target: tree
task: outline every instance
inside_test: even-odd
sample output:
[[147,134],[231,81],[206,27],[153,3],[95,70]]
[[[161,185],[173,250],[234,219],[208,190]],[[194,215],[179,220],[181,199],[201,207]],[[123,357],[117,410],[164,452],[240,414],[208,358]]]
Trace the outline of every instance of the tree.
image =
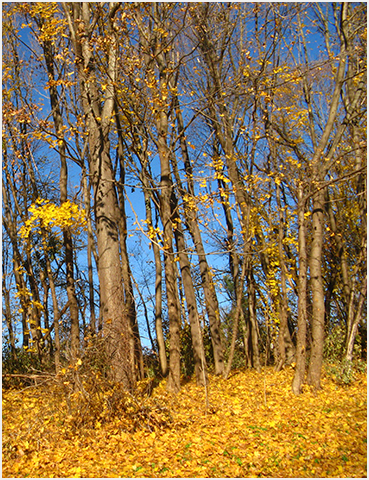
[[[116,17],[120,4],[110,3],[107,13],[98,5],[94,10],[86,3],[63,4],[75,53],[75,60],[81,94],[81,100],[88,130],[89,156],[89,167],[94,193],[94,209],[96,224],[96,232],[99,256],[98,270],[100,284],[101,306],[108,354],[111,360],[113,378],[123,383],[126,388],[131,389],[137,374],[134,355],[130,346],[138,341],[134,334],[124,299],[120,246],[120,215],[117,194],[114,183],[114,175],[110,152],[110,144],[109,135],[114,112],[115,96],[114,84],[117,77],[117,36]],[[99,90],[96,68],[97,59],[95,51],[90,42],[100,15],[105,15],[107,22],[106,75],[103,96]]]
[[[321,116],[316,110],[316,105],[313,101],[314,89],[314,76],[308,76],[310,61],[308,57],[303,25],[299,11],[296,18],[302,47],[301,56],[305,64],[304,72],[296,60],[295,63],[301,76],[303,98],[305,106],[304,117],[298,123],[307,125],[308,136],[296,137],[287,120],[280,117],[277,121],[280,112],[284,110],[283,106],[275,109],[275,118],[269,120],[278,143],[288,147],[293,154],[298,165],[304,165],[306,177],[298,182],[298,203],[300,250],[302,254],[302,266],[301,285],[303,289],[305,272],[304,265],[304,229],[301,215],[311,201],[311,212],[304,213],[305,217],[311,213],[311,244],[309,262],[310,283],[312,295],[312,347],[307,380],[316,388],[320,388],[320,378],[323,356],[325,309],[323,281],[323,250],[324,234],[325,190],[329,183],[338,183],[344,179],[339,176],[333,180],[334,166],[337,161],[337,150],[348,121],[355,113],[362,94],[362,88],[359,89],[346,115],[342,115],[341,99],[344,85],[347,81],[347,63],[348,55],[347,42],[348,6],[344,3],[340,8],[340,19],[336,24],[339,45],[337,65],[334,67],[332,83],[327,82],[330,101],[324,121],[320,123]],[[298,369],[294,391],[298,393],[303,367]],[[300,340],[297,348],[302,362],[301,354],[304,349],[303,333],[299,333]],[[301,327],[305,302],[302,297],[302,318],[299,318],[300,332],[305,330]],[[326,31],[329,19],[325,18],[324,23]],[[333,10],[334,15],[339,14],[335,6]],[[328,48],[328,59],[331,53]],[[332,180],[326,179],[329,174]],[[320,76],[316,74],[317,81]]]
[[[216,178],[231,183],[235,197],[236,205],[240,212],[240,218],[243,241],[243,259],[245,270],[241,276],[240,285],[236,287],[237,296],[242,294],[244,276],[249,277],[251,268],[249,255],[250,247],[250,216],[251,202],[243,183],[237,164],[237,155],[235,151],[234,124],[238,111],[238,101],[237,97],[229,110],[224,100],[224,95],[228,95],[227,88],[223,88],[223,79],[225,75],[225,69],[224,65],[230,42],[235,26],[231,21],[231,12],[229,6],[221,7],[213,12],[211,5],[204,5],[193,12],[194,30],[206,68],[207,82],[207,90],[204,95],[207,100],[206,109],[206,114],[210,121],[218,143],[224,155],[224,162],[219,158],[214,158],[214,165],[216,173]],[[211,34],[211,21],[212,15],[222,18],[223,28],[221,32],[216,32],[218,39]],[[234,352],[234,342],[236,337],[238,325],[238,317],[241,312],[241,296],[237,301],[236,315],[234,325],[234,332],[231,352]],[[260,368],[257,342],[254,341],[255,367]],[[240,70],[232,72],[236,82],[240,77]],[[223,169],[226,165],[228,178],[224,176]],[[235,281],[237,280],[237,266],[233,276]],[[251,326],[254,330],[256,326],[254,322]],[[256,340],[255,334],[251,337]],[[227,370],[229,375],[230,364]],[[250,318],[254,318],[251,314]]]
[[[60,204],[66,203],[68,196],[68,172],[66,148],[66,142],[64,136],[65,129],[61,109],[61,102],[57,87],[58,83],[54,67],[56,51],[60,50],[59,46],[54,46],[57,38],[62,34],[64,25],[61,22],[58,28],[55,23],[56,5],[54,5],[51,13],[48,5],[44,11],[37,6],[37,12],[30,12],[38,28],[38,42],[42,48],[48,79],[48,87],[52,115],[54,124],[55,136],[57,141],[60,160]],[[74,251],[72,237],[69,227],[63,230],[63,241],[65,252],[66,280],[66,288],[70,313],[71,323],[71,359],[75,361],[78,357],[80,349],[79,326],[79,312],[75,289],[73,261]]]

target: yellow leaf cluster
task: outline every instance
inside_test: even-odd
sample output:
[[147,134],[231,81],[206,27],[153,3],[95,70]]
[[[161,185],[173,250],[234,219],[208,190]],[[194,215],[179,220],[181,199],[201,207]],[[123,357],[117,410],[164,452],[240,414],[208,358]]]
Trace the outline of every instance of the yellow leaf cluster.
[[198,198],[194,197],[193,195],[185,194],[183,197],[185,207],[191,210],[196,211],[198,210],[197,203],[198,205]]
[[54,227],[58,227],[62,230],[69,228],[75,235],[79,235],[87,226],[86,212],[76,204],[70,201],[67,201],[58,206],[48,200],[38,199],[29,209],[30,217],[26,220],[24,225],[20,228],[19,233],[21,237],[25,239],[29,237],[30,233],[34,231],[41,233],[42,229],[50,230]]

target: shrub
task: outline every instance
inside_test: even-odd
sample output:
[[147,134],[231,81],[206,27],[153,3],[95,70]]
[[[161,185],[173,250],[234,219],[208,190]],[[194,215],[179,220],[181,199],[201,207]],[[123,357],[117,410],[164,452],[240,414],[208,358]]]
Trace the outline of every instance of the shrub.
[[363,360],[359,359],[352,361],[347,361],[345,358],[344,360],[335,362],[334,364],[326,364],[325,368],[326,372],[329,376],[332,376],[335,382],[340,385],[348,385],[355,381],[357,372],[362,373],[366,371],[366,364]]
[[345,338],[346,333],[344,325],[336,325],[326,336],[324,346],[324,353],[323,351],[324,358],[328,363],[340,362],[342,358],[344,352]]

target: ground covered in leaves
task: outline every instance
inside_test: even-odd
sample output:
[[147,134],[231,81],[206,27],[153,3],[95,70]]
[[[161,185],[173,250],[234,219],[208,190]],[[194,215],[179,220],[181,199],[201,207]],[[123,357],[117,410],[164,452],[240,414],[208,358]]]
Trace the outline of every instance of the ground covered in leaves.
[[267,367],[261,374],[250,370],[233,372],[228,380],[211,376],[207,392],[192,381],[185,383],[177,396],[165,391],[165,381],[151,389],[149,381],[143,382],[138,393],[132,396],[117,391],[89,390],[82,377],[80,389],[68,390],[71,381],[57,381],[41,386],[3,391],[3,477],[63,478],[82,477],[88,478],[115,477],[285,477],[366,477],[367,431],[366,423],[367,407],[366,373],[357,373],[350,386],[339,385],[327,373],[323,377],[323,390],[316,393],[307,388],[301,396],[295,398],[290,389],[293,372],[290,368],[278,373]]

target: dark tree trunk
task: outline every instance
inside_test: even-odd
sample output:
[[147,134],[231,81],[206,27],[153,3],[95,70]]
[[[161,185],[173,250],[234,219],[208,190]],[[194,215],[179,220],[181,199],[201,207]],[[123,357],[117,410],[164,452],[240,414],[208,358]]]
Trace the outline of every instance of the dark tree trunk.
[[306,243],[305,220],[305,201],[303,197],[303,189],[301,185],[298,190],[298,255],[299,263],[298,286],[298,312],[297,335],[296,360],[296,367],[291,389],[295,395],[301,394],[301,388],[305,378],[306,364],[306,344],[307,312],[306,298],[307,296],[307,260]]

